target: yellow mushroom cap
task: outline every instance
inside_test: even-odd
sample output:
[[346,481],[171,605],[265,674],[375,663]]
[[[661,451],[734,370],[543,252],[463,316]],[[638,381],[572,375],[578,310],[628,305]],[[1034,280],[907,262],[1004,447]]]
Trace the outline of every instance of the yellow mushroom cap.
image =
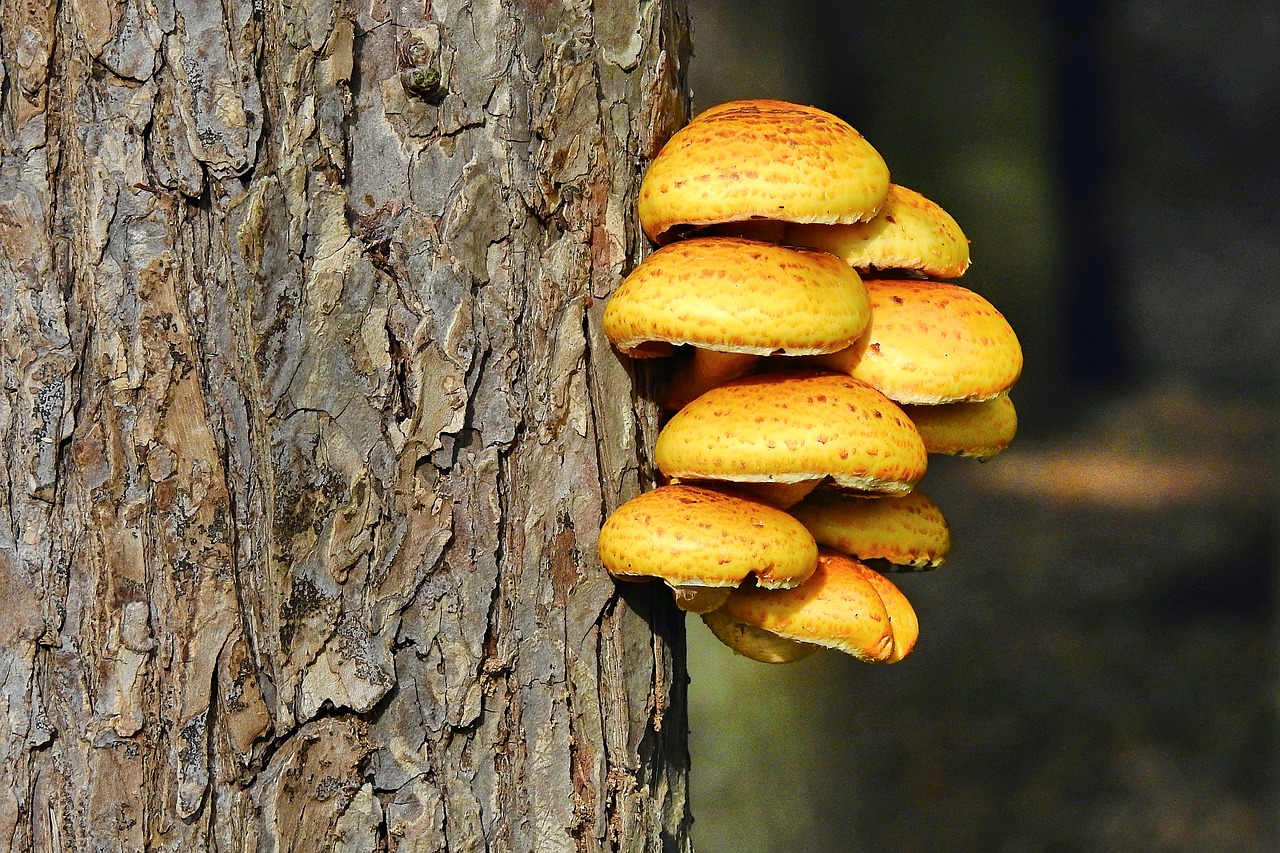
[[911,568],[933,568],[944,562],[949,553],[951,542],[949,527],[941,511],[934,502],[918,490],[902,496],[870,497],[851,495],[829,490],[813,493],[790,509],[790,513],[807,527],[819,545],[832,548],[859,559],[883,559],[896,566]]
[[919,637],[919,623],[917,614],[907,598],[887,577],[863,565],[863,577],[876,589],[889,616],[893,640],[893,651],[883,662],[894,663],[901,661],[914,649]]
[[1016,435],[1018,423],[1015,407],[1007,393],[988,400],[976,402],[963,402],[932,406],[904,406],[903,410],[917,427],[924,441],[927,452],[942,455],[958,455],[989,459],[1007,447]]
[[848,489],[896,494],[908,493],[924,474],[928,463],[923,443],[911,422],[897,405],[864,383],[839,374],[813,371],[788,371],[747,376],[706,392],[677,412],[661,431],[655,445],[655,461],[664,474],[674,479],[790,483],[831,478],[837,486]]
[[689,344],[700,348],[732,353],[806,355],[834,352],[853,344],[870,320],[870,301],[857,273],[826,252],[788,248],[746,239],[705,237],[690,239],[664,247],[648,257],[620,284],[605,308],[602,322],[606,336],[623,352],[643,351],[655,344]]
[[606,520],[599,535],[598,550],[602,563],[613,576],[628,579],[662,579],[675,588],[733,588],[753,574],[761,587],[770,589],[794,586],[808,577],[814,570],[817,552],[812,536],[798,521],[779,509],[751,499],[693,485],[677,484],[656,488],[624,503]]
[[702,614],[703,621],[715,636],[738,654],[765,663],[789,663],[808,657],[822,648],[809,642],[801,642],[785,638],[758,627],[727,617],[717,609]]
[[1023,357],[1018,338],[1004,316],[981,295],[955,284],[941,281],[877,279],[864,281],[873,307],[870,327],[852,347],[832,355],[815,357],[814,362],[863,380],[899,403],[928,405],[989,399],[1010,390],[1022,371]]
[[970,264],[969,242],[955,219],[940,206],[916,191],[891,183],[883,208],[875,217],[865,222],[833,225],[808,224],[788,226],[782,242],[793,245],[814,247],[833,254],[859,270],[916,270],[930,277],[947,279],[961,276]]
[[758,219],[832,223],[861,221],[874,216],[884,201],[889,182],[889,171],[881,155],[847,122],[818,108],[770,100],[750,100],[725,103],[703,112],[671,138],[653,160],[642,182],[638,206],[642,229],[654,243],[666,243],[692,229],[713,224]]
[[[819,554],[817,570],[806,582],[792,589],[772,591],[746,586],[733,591],[719,609],[703,617],[716,635],[741,653],[769,662],[792,660],[796,657],[784,642],[781,652],[775,654],[763,631],[791,642],[840,650],[868,662],[895,662],[911,651],[918,636],[918,619],[906,598],[890,581],[851,557],[823,549]],[[749,641],[745,649],[734,642],[739,636]],[[762,649],[766,654],[753,654]]]

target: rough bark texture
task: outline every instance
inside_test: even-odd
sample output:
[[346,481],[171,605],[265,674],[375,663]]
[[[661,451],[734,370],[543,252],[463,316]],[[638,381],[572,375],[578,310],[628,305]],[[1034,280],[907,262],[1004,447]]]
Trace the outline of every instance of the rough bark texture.
[[593,543],[604,514],[644,486],[655,411],[598,332],[603,299],[643,249],[632,212],[642,163],[686,116],[687,23],[682,0],[387,2],[203,0],[0,0],[0,595],[0,848],[11,850],[680,850],[689,847],[682,624],[666,597],[645,587],[620,592],[598,566]]

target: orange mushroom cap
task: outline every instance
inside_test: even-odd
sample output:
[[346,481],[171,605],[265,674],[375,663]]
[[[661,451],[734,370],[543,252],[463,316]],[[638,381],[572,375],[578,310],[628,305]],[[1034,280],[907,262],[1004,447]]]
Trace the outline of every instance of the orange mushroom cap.
[[731,592],[721,608],[702,617],[718,638],[742,654],[766,662],[784,662],[797,659],[815,647],[837,649],[867,662],[898,662],[914,648],[919,634],[918,619],[908,600],[889,580],[851,557],[822,548],[814,575],[793,589],[772,591],[745,586]]
[[806,370],[768,373],[741,378],[704,393],[675,414],[660,432],[655,448],[654,460],[666,476],[681,480],[713,480],[752,483],[819,481],[829,478],[840,488],[895,494],[908,493],[924,474],[928,463],[923,443],[911,422],[897,405],[864,383],[839,374]]
[[675,243],[652,253],[624,279],[606,305],[602,324],[607,338],[624,353],[652,348],[653,344],[690,345],[704,349],[733,353],[807,355],[835,352],[852,344],[871,320],[869,298],[856,272],[826,252],[788,248],[746,239],[703,237]]
[[1016,434],[1018,425],[1016,409],[1008,394],[1003,394],[989,400],[974,402],[962,402],[931,406],[904,406],[903,410],[917,427],[924,441],[927,452],[942,455],[955,455],[975,457],[981,460],[990,459],[1009,446]]
[[947,559],[951,544],[949,527],[941,511],[934,502],[918,490],[902,496],[870,497],[852,495],[830,490],[823,490],[813,493],[790,509],[790,513],[804,524],[819,544],[863,560],[882,559],[896,567],[926,569],[938,566]]
[[800,246],[809,246],[829,252],[860,271],[914,270],[930,277],[948,279],[961,276],[970,264],[969,242],[955,219],[940,206],[916,191],[891,183],[884,206],[874,218],[860,223],[831,225],[811,224],[789,226],[780,242]]
[[838,353],[812,358],[814,364],[838,370],[864,381],[899,403],[930,405],[953,402],[986,400],[1007,392],[1019,378],[1023,363],[1022,347],[1007,320],[988,300],[971,290],[952,283],[926,280],[871,279],[865,282],[872,304],[872,321],[856,344]]
[[705,225],[756,219],[833,223],[862,221],[876,215],[888,191],[889,171],[881,155],[847,122],[818,108],[771,100],[747,100],[724,103],[700,114],[670,139],[654,159],[642,182],[638,206],[642,228],[648,237],[659,245]]
[[898,587],[882,574],[863,566],[863,576],[876,590],[888,613],[893,639],[893,651],[883,662],[894,663],[901,661],[915,648],[919,635],[919,623],[917,614],[907,598]]
[[[613,576],[625,579],[661,579],[678,591],[720,590],[725,594],[752,574],[763,589],[786,588],[800,583],[815,570],[817,551],[812,536],[799,522],[781,510],[755,500],[699,486],[676,484],[656,488],[624,503],[603,524],[597,546],[602,563]],[[718,605],[723,595],[705,601],[710,606]],[[696,602],[685,609],[701,610]]]

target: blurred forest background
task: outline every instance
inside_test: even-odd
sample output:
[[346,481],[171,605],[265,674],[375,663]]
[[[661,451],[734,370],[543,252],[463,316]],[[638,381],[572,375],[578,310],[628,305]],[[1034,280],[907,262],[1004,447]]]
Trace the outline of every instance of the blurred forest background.
[[1276,570],[1279,535],[1280,271],[1280,6],[1271,1],[1210,5],[1196,0],[1095,2],[852,3],[692,0],[695,111],[734,97],[774,97],[818,105],[849,120],[885,155],[895,181],[922,192],[952,212],[971,239],[974,265],[961,282],[991,298],[1019,331],[1028,365],[1015,393],[1022,427],[1014,446],[990,463],[937,459],[923,485],[953,525],[954,555],[938,572],[894,576],[921,615],[921,641],[914,655],[894,667],[871,667],[832,653],[780,668],[737,658],[689,618],[695,842],[701,851],[1260,851],[1277,849]]

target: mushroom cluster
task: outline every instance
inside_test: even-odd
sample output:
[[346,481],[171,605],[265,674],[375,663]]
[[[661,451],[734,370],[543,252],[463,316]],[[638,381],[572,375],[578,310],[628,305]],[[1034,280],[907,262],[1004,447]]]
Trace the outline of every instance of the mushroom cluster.
[[918,620],[908,600],[883,572],[937,568],[948,556],[951,532],[939,508],[917,488],[932,453],[990,458],[1011,442],[1018,422],[1008,393],[1022,370],[1021,346],[1005,318],[981,295],[954,283],[969,266],[969,243],[951,215],[921,194],[892,183],[882,156],[847,122],[820,109],[768,99],[724,103],[700,114],[665,144],[643,178],[638,208],[642,229],[657,248],[622,281],[604,309],[604,331],[618,351],[632,358],[667,358],[674,364],[663,406],[673,413],[661,430],[653,454],[664,484],[625,503],[605,521],[598,542],[602,563],[618,579],[666,581],[683,609],[700,614],[717,638],[739,653],[767,663],[793,660],[832,647],[869,662],[896,662],[912,651],[918,634]]

